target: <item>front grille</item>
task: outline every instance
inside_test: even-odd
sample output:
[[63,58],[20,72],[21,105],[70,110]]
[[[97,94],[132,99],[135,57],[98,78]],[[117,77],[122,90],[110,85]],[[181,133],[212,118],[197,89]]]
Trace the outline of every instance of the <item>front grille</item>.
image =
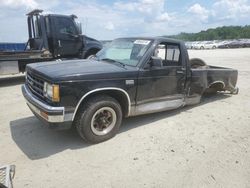
[[44,98],[43,93],[44,85],[44,81],[32,73],[28,71],[26,74],[27,74],[26,81],[27,84],[32,93],[40,98]]

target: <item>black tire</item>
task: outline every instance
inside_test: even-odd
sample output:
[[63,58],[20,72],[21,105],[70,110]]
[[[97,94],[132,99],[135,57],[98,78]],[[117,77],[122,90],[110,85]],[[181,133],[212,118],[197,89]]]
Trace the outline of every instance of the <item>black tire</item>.
[[[90,143],[99,143],[107,140],[115,136],[119,130],[122,120],[122,112],[120,104],[113,98],[106,95],[99,95],[89,99],[79,110],[76,116],[75,122],[74,122],[78,133],[84,140]],[[101,131],[94,127],[94,122],[99,121],[98,123],[102,124],[103,122],[101,121],[105,121],[108,119],[102,120],[104,112],[99,111],[101,112],[98,113],[98,111],[103,109],[107,111],[107,112],[111,114],[111,125]],[[112,124],[112,129],[102,135],[98,135],[93,132],[95,131],[101,134],[102,131],[109,129]],[[103,115],[101,117],[100,117],[99,113]],[[99,117],[97,121],[95,117]],[[112,115],[115,111],[115,116],[114,114]],[[114,122],[115,119],[115,124]]]
[[94,55],[90,55],[85,59],[93,59],[97,56]]
[[96,55],[96,53],[100,50],[96,49],[89,49],[91,50],[87,50],[89,51],[85,54],[84,59],[88,59],[91,58],[91,57]]
[[202,60],[198,58],[193,58],[189,60],[191,68],[196,69],[194,68],[199,68],[207,65],[206,64],[203,60]]

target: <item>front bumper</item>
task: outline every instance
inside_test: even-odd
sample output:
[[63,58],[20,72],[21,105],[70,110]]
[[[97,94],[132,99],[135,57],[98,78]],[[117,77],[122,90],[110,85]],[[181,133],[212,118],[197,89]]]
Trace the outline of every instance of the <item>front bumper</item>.
[[63,107],[54,107],[46,104],[38,99],[34,96],[26,85],[22,85],[22,92],[27,104],[33,113],[40,119],[50,124],[51,125],[67,124],[71,125],[72,121],[73,114],[65,114],[65,108]]

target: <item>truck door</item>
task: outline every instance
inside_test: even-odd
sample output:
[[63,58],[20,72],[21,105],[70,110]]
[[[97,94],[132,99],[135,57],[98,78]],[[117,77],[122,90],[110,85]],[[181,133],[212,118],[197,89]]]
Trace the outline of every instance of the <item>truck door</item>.
[[156,47],[153,55],[162,60],[162,66],[158,67],[150,67],[146,65],[146,68],[144,68],[139,72],[138,83],[137,97],[136,108],[136,113],[140,114],[159,111],[178,108],[184,104],[184,96],[185,90],[184,90],[186,78],[185,69],[185,65],[182,65],[181,56],[180,45],[176,44],[161,43]]
[[81,34],[80,36],[78,30],[74,21],[71,17],[61,17],[59,16],[55,18],[55,32],[54,36],[58,47],[57,52],[60,56],[70,56],[78,54],[83,44],[82,40],[81,39]]

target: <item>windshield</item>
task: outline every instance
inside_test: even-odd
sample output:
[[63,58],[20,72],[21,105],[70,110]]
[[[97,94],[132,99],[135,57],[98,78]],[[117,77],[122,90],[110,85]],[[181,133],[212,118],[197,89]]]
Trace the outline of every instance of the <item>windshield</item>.
[[137,65],[149,47],[151,40],[133,39],[117,39],[113,41],[106,47],[96,54],[98,60],[113,60],[113,62],[117,62],[121,63],[125,65],[133,66],[137,66]]

